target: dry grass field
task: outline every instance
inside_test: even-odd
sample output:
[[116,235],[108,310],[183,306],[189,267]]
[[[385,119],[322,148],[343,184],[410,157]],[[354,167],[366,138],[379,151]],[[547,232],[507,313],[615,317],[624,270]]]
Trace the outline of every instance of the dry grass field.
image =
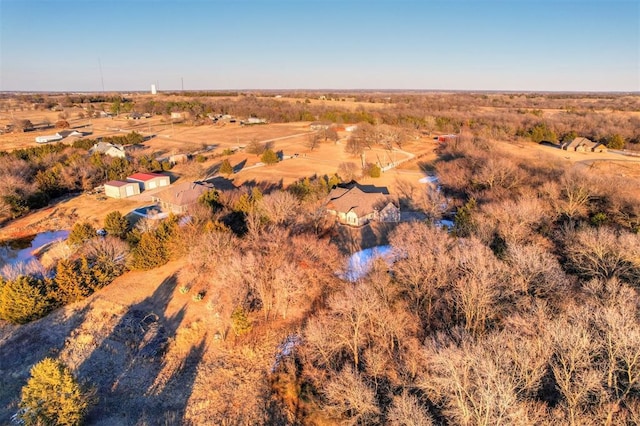
[[[29,373],[27,368],[47,356],[55,356],[82,374],[93,378],[92,382],[100,396],[100,403],[87,420],[87,424],[102,425],[129,424],[203,424],[202,412],[223,416],[225,411],[231,413],[251,410],[261,402],[251,393],[261,381],[266,387],[265,374],[273,360],[258,352],[247,351],[236,355],[232,344],[218,342],[214,337],[217,325],[215,318],[207,309],[205,301],[195,302],[190,294],[182,294],[177,290],[181,284],[177,276],[184,263],[177,261],[147,272],[131,272],[119,278],[102,291],[85,300],[58,310],[47,318],[22,327],[6,326],[0,330],[0,371],[12,371],[12,378],[5,374],[0,380],[0,400],[4,403],[19,391],[23,381],[14,379]],[[156,347],[164,353],[162,362],[140,356],[160,334]],[[233,398],[225,398],[225,393],[247,387],[247,403]],[[0,423],[7,424],[11,413],[18,409],[14,406],[0,406]],[[274,335],[269,338],[273,347],[277,345],[279,336]]]
[[23,217],[14,220],[0,227],[0,241],[22,237],[45,231],[70,229],[78,221],[91,223],[94,227],[101,228],[105,217],[111,211],[120,211],[123,215],[138,207],[149,204],[148,201],[134,201],[130,199],[117,199],[107,198],[101,195],[89,194],[82,194],[62,197],[53,204],[45,208],[34,211]]

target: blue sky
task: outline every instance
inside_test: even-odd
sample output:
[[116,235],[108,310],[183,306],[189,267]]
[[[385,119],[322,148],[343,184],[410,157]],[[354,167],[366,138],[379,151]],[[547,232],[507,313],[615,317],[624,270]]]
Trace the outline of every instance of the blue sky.
[[416,0],[199,0],[102,0],[65,1],[0,0],[0,90],[101,91],[103,78],[106,91],[148,90],[152,83],[158,82],[161,90],[190,89],[382,89],[578,91],[640,91],[640,0],[537,0],[458,0],[440,1]]

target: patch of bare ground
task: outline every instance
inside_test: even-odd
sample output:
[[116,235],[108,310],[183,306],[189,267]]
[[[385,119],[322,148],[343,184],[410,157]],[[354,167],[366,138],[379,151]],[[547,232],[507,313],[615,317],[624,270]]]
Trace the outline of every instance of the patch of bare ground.
[[32,235],[36,233],[53,230],[71,229],[77,221],[86,221],[98,228],[102,227],[104,218],[109,212],[117,210],[125,215],[136,208],[149,203],[144,201],[134,201],[130,199],[119,199],[107,198],[103,195],[89,194],[73,194],[58,199],[48,207],[34,211],[25,216],[3,224],[0,228],[0,241]]
[[640,178],[640,157],[627,156],[617,152],[584,152],[566,151],[556,147],[537,144],[530,142],[504,142],[494,145],[499,149],[517,158],[533,161],[549,161],[547,162],[563,165],[567,168],[574,167],[581,169],[586,169],[594,172],[601,176],[615,176],[629,178],[633,179]]

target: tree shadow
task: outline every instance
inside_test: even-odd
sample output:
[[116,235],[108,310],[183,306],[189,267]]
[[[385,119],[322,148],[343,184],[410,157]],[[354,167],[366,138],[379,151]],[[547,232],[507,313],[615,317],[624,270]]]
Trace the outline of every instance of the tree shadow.
[[212,183],[216,189],[223,191],[231,191],[237,189],[232,180],[221,176],[215,176],[205,180],[205,182]]
[[254,188],[258,188],[263,194],[267,194],[273,191],[282,190],[283,186],[283,180],[281,179],[278,183],[267,181],[262,181],[250,180],[243,183],[242,186],[248,188],[249,192]]
[[[192,393],[195,382],[198,372],[198,367],[207,349],[206,345],[207,335],[205,334],[197,344],[193,345],[178,367],[173,372],[161,389],[156,385],[152,385],[147,391],[148,394],[153,395],[150,402],[145,408],[142,419],[144,424],[188,424],[186,417],[187,406]],[[160,413],[162,418],[158,418]]]
[[67,316],[64,308],[58,309],[42,319],[20,326],[5,334],[0,342],[0,424],[10,424],[11,417],[17,410],[17,402],[20,398],[21,387],[26,384],[30,374],[31,367],[46,357],[56,357],[64,347],[67,340],[72,334],[84,321],[87,314],[91,309],[91,303],[87,303],[85,306]]
[[165,278],[153,293],[137,304],[130,306],[117,323],[78,368],[79,378],[89,380],[97,392],[98,402],[88,415],[87,422],[107,419],[114,424],[137,424],[151,401],[145,390],[150,389],[162,369],[162,360],[170,340],[173,338],[185,315],[185,306],[171,316],[166,315],[168,305],[175,291],[177,280],[175,274]]
[[233,167],[233,173],[237,173],[241,171],[245,166],[246,164],[248,159],[245,158],[245,159],[240,162],[234,166]]

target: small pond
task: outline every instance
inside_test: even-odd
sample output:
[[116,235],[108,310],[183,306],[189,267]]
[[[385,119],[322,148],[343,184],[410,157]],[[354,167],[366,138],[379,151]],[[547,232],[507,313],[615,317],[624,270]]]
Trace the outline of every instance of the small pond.
[[150,205],[152,206],[147,206],[135,209],[131,212],[134,214],[145,218],[154,219],[162,219],[168,217],[168,213],[161,211],[157,205]]
[[69,230],[61,230],[59,231],[52,231],[44,232],[27,237],[0,242],[0,268],[9,265],[15,266],[21,264],[26,264],[34,261],[38,261],[37,255],[43,248],[52,243],[58,241],[65,240],[69,234]]
[[341,276],[342,279],[353,282],[365,276],[370,270],[374,261],[379,258],[386,260],[389,264],[393,263],[395,255],[394,254],[391,245],[386,245],[382,246],[377,246],[359,251],[351,255],[348,260],[346,271]]

